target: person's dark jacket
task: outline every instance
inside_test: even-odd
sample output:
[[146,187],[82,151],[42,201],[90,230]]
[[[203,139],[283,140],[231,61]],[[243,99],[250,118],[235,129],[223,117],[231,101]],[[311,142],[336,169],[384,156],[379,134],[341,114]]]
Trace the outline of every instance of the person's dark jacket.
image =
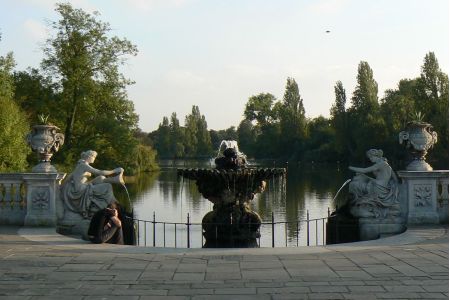
[[111,220],[111,216],[110,212],[106,209],[102,209],[95,213],[91,220],[88,232],[89,239],[94,243],[104,243],[123,244],[123,237],[122,228],[117,226]]

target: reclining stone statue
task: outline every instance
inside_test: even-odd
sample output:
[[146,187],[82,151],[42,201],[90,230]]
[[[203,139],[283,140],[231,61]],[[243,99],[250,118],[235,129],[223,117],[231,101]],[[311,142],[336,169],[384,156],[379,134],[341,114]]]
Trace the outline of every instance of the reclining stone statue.
[[[391,217],[396,217],[401,214],[398,196],[398,181],[395,173],[390,166],[387,161],[383,156],[383,150],[371,149],[366,152],[367,156],[374,165],[366,168],[361,168],[350,166],[350,170],[356,172],[356,174],[350,183],[349,187],[350,199],[349,204],[350,208],[350,212],[354,217],[363,218],[376,218],[381,219]],[[373,173],[375,178],[364,175],[367,173]]]
[[[101,170],[93,168],[90,164],[94,163],[98,153],[92,150],[82,152],[81,157],[72,173],[68,175],[61,187],[61,196],[64,210],[58,214],[58,219],[63,219],[65,210],[81,215],[85,219],[90,219],[96,211],[106,208],[110,204],[116,201],[111,183],[118,183],[123,184],[123,168],[120,167],[113,170]],[[92,180],[88,180],[93,175],[97,176]],[[116,175],[113,177],[107,177],[105,176]]]

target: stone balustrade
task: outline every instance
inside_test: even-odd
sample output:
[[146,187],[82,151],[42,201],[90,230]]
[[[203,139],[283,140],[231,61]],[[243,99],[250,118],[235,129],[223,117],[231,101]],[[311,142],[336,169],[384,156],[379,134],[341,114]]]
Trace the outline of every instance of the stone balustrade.
[[59,189],[59,182],[64,178],[64,174],[54,173],[0,173],[0,224],[34,226],[55,226],[56,222],[56,200]]

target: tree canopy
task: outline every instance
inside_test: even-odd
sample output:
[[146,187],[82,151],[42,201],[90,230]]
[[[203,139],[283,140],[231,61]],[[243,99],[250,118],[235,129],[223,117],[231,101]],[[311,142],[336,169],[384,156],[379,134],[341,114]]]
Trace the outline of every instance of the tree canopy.
[[[44,57],[40,69],[29,69],[11,74],[11,66],[4,72],[9,74],[8,81],[2,80],[0,84],[10,83],[9,96],[20,113],[25,115],[26,121],[22,122],[28,129],[28,122],[35,124],[39,114],[49,115],[48,120],[62,129],[65,134],[65,144],[54,157],[53,161],[63,170],[71,170],[83,150],[94,149],[99,153],[96,165],[101,168],[125,167],[126,174],[156,169],[155,159],[156,153],[142,135],[138,127],[138,116],[135,112],[133,102],[128,99],[126,88],[132,81],[125,78],[120,71],[120,67],[128,57],[138,54],[136,46],[126,39],[113,36],[110,25],[99,20],[99,13],[95,12],[91,14],[73,7],[68,3],[58,3],[55,9],[60,18],[50,22],[51,36],[47,41],[43,49]],[[4,123],[1,128],[9,128]],[[7,90],[2,87],[2,92]]]
[[[231,138],[237,140],[242,151],[250,157],[267,159],[323,162],[361,163],[366,159],[365,152],[371,148],[382,148],[390,160],[399,168],[405,160],[406,150],[398,144],[398,133],[405,129],[413,114],[420,111],[425,113],[425,120],[433,125],[439,136],[437,144],[427,157],[435,168],[448,168],[448,77],[440,68],[434,53],[426,53],[419,77],[411,79],[400,79],[397,89],[386,90],[381,100],[378,95],[378,86],[373,71],[368,62],[363,61],[359,63],[356,74],[357,84],[348,102],[346,89],[339,79],[334,86],[334,101],[330,109],[330,118],[321,116],[311,119],[307,119],[298,85],[294,78],[287,78],[283,98],[279,99],[271,93],[260,93],[249,97],[245,106],[243,118],[237,129],[232,128],[216,131],[210,129],[209,133],[214,151],[222,140]],[[161,146],[157,147],[160,156],[181,157],[206,156],[207,150],[200,154],[197,145],[199,138],[198,131],[202,126],[197,126],[198,121],[203,119],[199,113],[198,107],[194,107],[192,113],[186,117],[185,127],[174,126],[184,138],[184,149],[173,156],[173,150],[166,150]],[[150,134],[155,143],[171,145],[180,138],[167,140],[164,136],[169,136],[170,126],[166,117],[157,131]],[[215,155],[213,151],[210,156]]]
[[157,130],[147,134],[138,128],[138,117],[125,89],[133,82],[122,74],[120,69],[129,57],[137,55],[137,47],[125,38],[114,36],[109,24],[100,20],[99,12],[88,13],[67,3],[60,3],[55,6],[59,19],[50,22],[51,35],[43,49],[44,58],[40,69],[14,70],[15,65],[12,52],[0,57],[0,170],[22,170],[33,164],[23,138],[29,130],[29,123],[34,124],[39,114],[50,115],[49,120],[64,131],[67,141],[53,160],[65,169],[71,168],[83,150],[94,149],[99,153],[97,166],[105,168],[124,166],[127,172],[155,170],[156,148],[159,158],[181,158],[212,157],[222,139],[237,139],[241,149],[250,157],[300,161],[349,162],[365,160],[365,150],[373,147],[382,148],[391,160],[403,162],[405,150],[398,145],[398,134],[418,112],[425,116],[424,121],[431,123],[438,134],[438,143],[427,157],[435,168],[448,168],[448,108],[449,86],[448,75],[443,72],[434,53],[430,52],[425,55],[417,77],[400,79],[397,87],[386,91],[380,97],[375,74],[367,61],[360,61],[356,71],[356,85],[352,93],[348,93],[339,79],[334,86],[334,97],[329,117],[307,118],[298,82],[293,78],[287,77],[284,93],[281,98],[265,91],[247,97],[242,120],[238,126],[220,130],[209,130],[206,117],[202,115],[198,106],[193,105],[190,113],[184,117],[182,126],[176,113],[163,118]]
[[[29,124],[27,118],[20,108],[14,101],[14,81],[12,73],[15,63],[12,52],[4,56],[0,56],[0,142],[0,172],[19,171],[24,171],[27,167],[27,155],[30,151],[25,141],[25,137],[29,130]],[[1,34],[0,39],[1,42]]]

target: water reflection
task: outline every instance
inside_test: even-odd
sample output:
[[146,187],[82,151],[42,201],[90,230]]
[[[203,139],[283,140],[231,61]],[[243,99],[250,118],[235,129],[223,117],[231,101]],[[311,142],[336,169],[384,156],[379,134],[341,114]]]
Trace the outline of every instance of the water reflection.
[[[259,214],[264,222],[270,222],[273,214],[276,222],[292,222],[287,224],[278,224],[276,230],[276,245],[297,244],[297,231],[301,231],[298,238],[300,246],[306,244],[305,222],[296,223],[300,220],[306,220],[308,210],[310,219],[326,217],[328,208],[332,209],[332,200],[335,194],[345,180],[349,178],[349,173],[340,171],[337,166],[288,165],[286,183],[279,179],[270,180],[264,193],[260,194],[252,201],[253,209]],[[211,163],[208,159],[204,161],[188,161],[166,162],[158,173],[144,174],[135,178],[133,182],[127,183],[136,217],[143,220],[152,220],[154,211],[157,221],[174,222],[186,222],[188,212],[192,223],[200,223],[204,215],[213,208],[211,203],[202,197],[198,191],[195,182],[177,177],[176,168],[210,167]],[[271,226],[263,225],[261,229],[262,239],[261,246],[270,246]],[[317,235],[318,240],[322,239],[322,224],[317,224],[318,228],[311,232],[313,244]],[[125,195],[124,191],[118,191],[118,197],[123,204]],[[201,240],[200,226],[196,226],[198,232],[193,239]],[[182,246],[184,241],[180,241],[177,245]],[[266,167],[262,163],[260,167]],[[277,165],[276,167],[286,167]]]

